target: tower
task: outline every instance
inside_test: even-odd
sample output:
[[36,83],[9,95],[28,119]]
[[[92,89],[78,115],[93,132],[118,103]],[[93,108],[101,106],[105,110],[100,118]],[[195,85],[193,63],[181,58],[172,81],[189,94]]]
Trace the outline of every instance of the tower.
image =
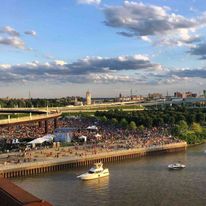
[[130,93],[130,100],[133,100],[133,92],[131,88]]
[[86,93],[86,105],[91,105],[91,92],[90,94],[89,89]]
[[29,89],[29,99],[31,99],[31,93]]
[[203,95],[206,99],[206,90],[203,90]]

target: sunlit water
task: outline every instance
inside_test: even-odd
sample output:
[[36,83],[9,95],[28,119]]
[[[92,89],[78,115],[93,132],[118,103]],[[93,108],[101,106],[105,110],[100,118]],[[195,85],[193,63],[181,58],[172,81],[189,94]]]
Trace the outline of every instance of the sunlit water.
[[[109,205],[114,206],[137,206],[146,206],[144,205],[153,206],[191,206],[206,206],[206,153],[203,152],[206,148],[206,145],[201,145],[189,149],[185,152],[151,156],[140,158],[136,160],[132,160],[115,163],[106,164],[110,171],[110,176],[97,180],[93,180],[84,182],[76,178],[76,176],[86,171],[89,168],[68,169],[67,171],[57,172],[31,177],[14,179],[13,181],[23,188],[37,196],[50,202],[55,206],[92,206],[101,205],[105,206]],[[186,164],[187,168],[177,171],[170,171],[167,169],[167,165],[176,161],[181,161]]]

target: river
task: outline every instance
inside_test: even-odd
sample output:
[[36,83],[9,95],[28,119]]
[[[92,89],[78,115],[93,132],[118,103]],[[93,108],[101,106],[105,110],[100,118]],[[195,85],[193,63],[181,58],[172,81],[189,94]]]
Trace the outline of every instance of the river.
[[[48,201],[55,206],[94,206],[98,205],[105,206],[154,206],[206,206],[206,153],[203,152],[206,150],[206,144],[190,148],[185,152],[172,153],[149,156],[136,159],[113,163],[109,163],[104,167],[108,167],[110,171],[110,176],[97,180],[93,180],[85,182],[76,179],[76,176],[86,171],[88,168],[69,169],[65,171],[43,174],[36,176],[23,178],[13,179],[15,183],[38,197]],[[167,169],[167,165],[177,161],[181,161],[186,164],[186,168],[178,171],[170,171]]]

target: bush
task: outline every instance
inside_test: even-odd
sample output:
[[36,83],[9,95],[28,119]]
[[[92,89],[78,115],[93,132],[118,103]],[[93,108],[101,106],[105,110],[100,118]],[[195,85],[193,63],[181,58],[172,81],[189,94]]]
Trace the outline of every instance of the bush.
[[129,125],[129,129],[133,130],[137,129],[136,123],[133,121],[131,121]]
[[203,130],[202,126],[198,123],[193,122],[192,125],[192,130],[195,131],[193,132],[198,134],[199,132],[199,134],[203,132]]
[[112,122],[113,125],[117,125],[118,124],[118,120],[116,118],[112,118],[111,122]]
[[122,120],[121,118],[120,125],[121,127],[126,128],[127,128],[128,124],[128,122],[124,117]]

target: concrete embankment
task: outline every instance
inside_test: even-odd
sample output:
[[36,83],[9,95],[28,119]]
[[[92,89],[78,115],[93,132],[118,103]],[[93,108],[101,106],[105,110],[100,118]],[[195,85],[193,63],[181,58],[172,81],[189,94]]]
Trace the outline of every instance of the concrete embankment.
[[119,161],[127,159],[136,158],[156,153],[173,152],[179,151],[186,150],[187,146],[187,142],[178,143],[162,145],[145,148],[140,148],[124,150],[117,150],[108,152],[104,152],[94,155],[90,155],[78,157],[71,157],[73,158],[66,157],[51,159],[53,160],[38,161],[30,163],[21,163],[1,166],[0,170],[0,174],[2,177],[9,178],[16,177],[33,175],[42,173],[62,170],[64,169],[77,167],[90,165],[97,161],[108,162]]

